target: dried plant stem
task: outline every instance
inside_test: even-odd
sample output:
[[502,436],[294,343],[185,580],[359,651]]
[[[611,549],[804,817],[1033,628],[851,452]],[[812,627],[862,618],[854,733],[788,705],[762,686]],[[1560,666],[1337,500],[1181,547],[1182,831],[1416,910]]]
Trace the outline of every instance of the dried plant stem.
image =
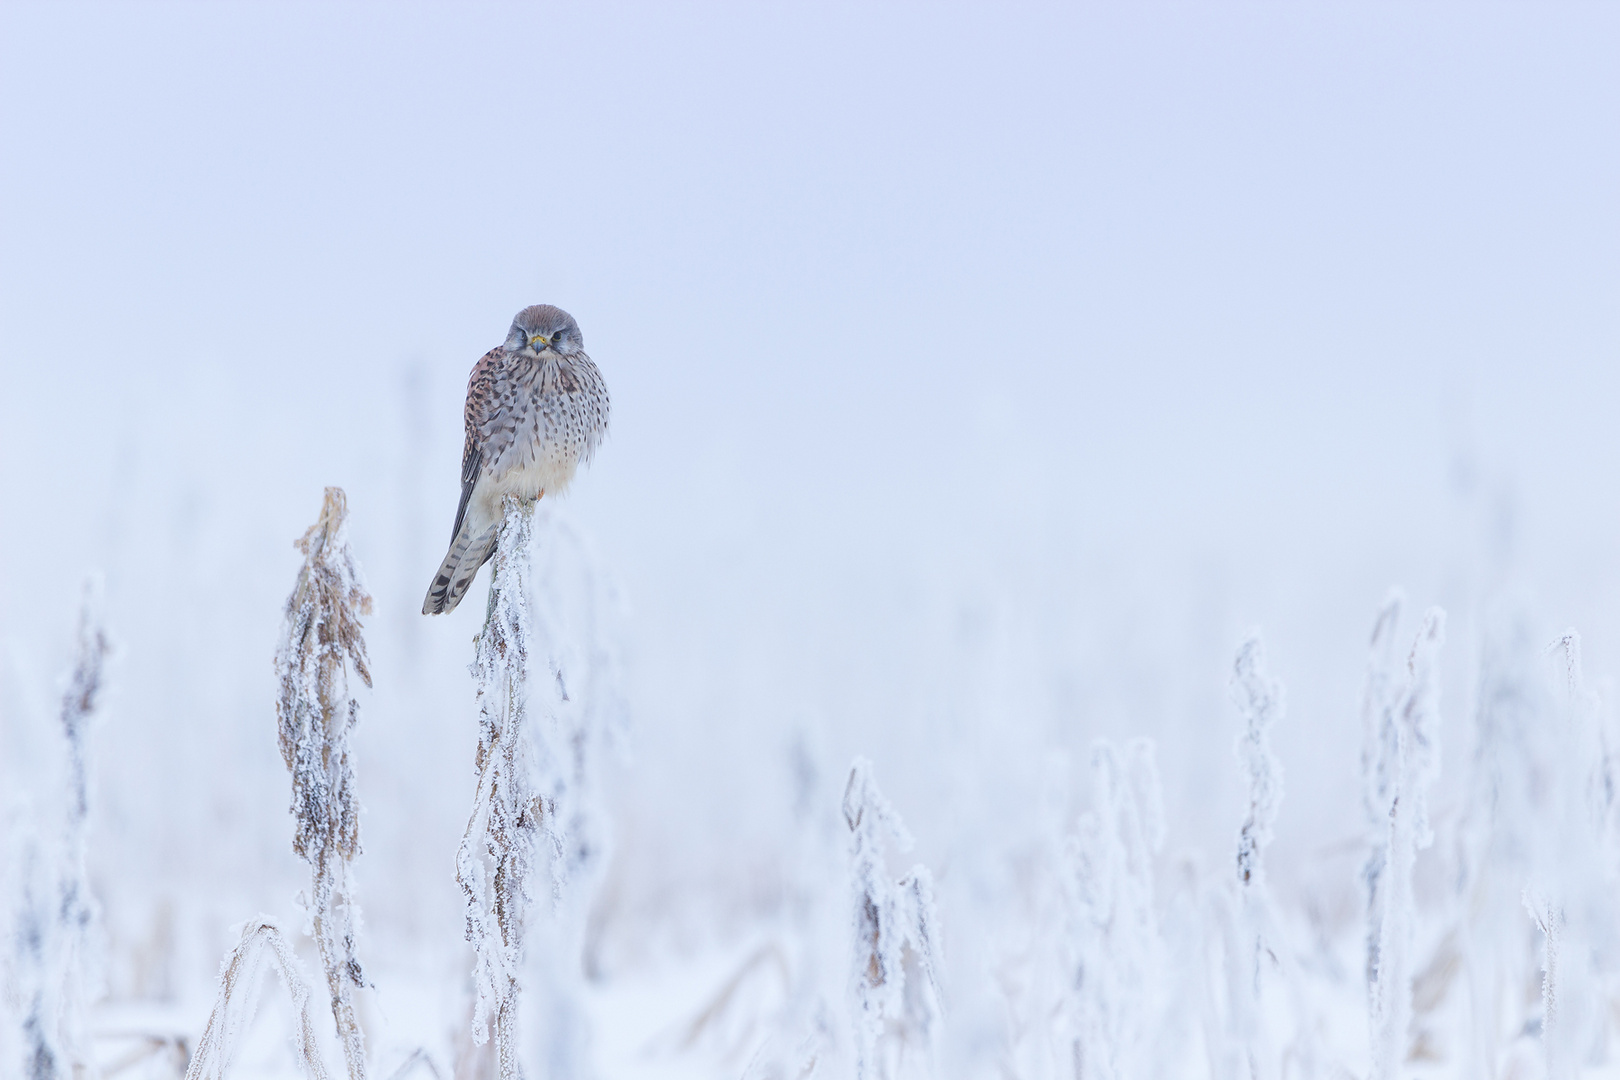
[[477,639],[473,671],[480,710],[477,764],[479,777],[474,806],[457,855],[457,877],[466,898],[466,936],[476,949],[473,1039],[482,1044],[493,1021],[499,1077],[506,1080],[519,1077],[517,1023],[519,980],[526,913],[534,898],[530,883],[539,839],[543,836],[560,853],[560,836],[556,833],[554,796],[534,791],[535,753],[529,715],[528,688],[531,632],[527,598],[534,505],[508,496],[497,542],[485,624]]
[[77,657],[61,707],[60,716],[68,750],[69,798],[66,825],[66,856],[60,883],[60,915],[65,932],[61,945],[65,952],[62,1020],[64,1045],[76,1073],[90,1070],[88,1044],[84,1029],[86,1011],[92,993],[91,934],[98,917],[86,870],[90,798],[87,735],[99,707],[110,644],[100,618],[100,584],[94,577],[86,582],[78,630]]
[[309,987],[278,925],[263,915],[244,925],[241,940],[222,963],[220,993],[186,1072],[186,1080],[218,1080],[225,1076],[233,1046],[243,1026],[251,1018],[256,1002],[256,977],[260,974],[263,948],[267,946],[295,1010],[294,1048],[304,1073],[311,1080],[326,1080],[328,1073],[318,1053],[309,1007]]
[[[849,830],[848,850],[855,934],[850,1004],[855,1040],[855,1076],[860,1079],[888,1077],[909,1042],[921,1045],[926,1070],[931,1071],[934,1043],[942,1010],[938,974],[941,966],[939,921],[933,898],[933,879],[928,867],[918,864],[897,881],[889,871],[884,852],[890,844],[904,851],[914,845],[911,835],[872,777],[872,764],[862,756],[853,762],[842,800],[842,813]],[[915,972],[908,978],[908,962]]]
[[1445,614],[1433,607],[1427,612],[1408,660],[1407,686],[1395,705],[1395,757],[1389,772],[1387,832],[1383,845],[1387,860],[1379,893],[1377,964],[1371,989],[1372,1077],[1376,1080],[1396,1080],[1405,1061],[1412,1013],[1414,905],[1412,877],[1417,851],[1433,842],[1426,809],[1427,790],[1438,770],[1438,654],[1444,639]]
[[363,1080],[366,1074],[364,1036],[355,1009],[350,987],[364,984],[360,968],[353,954],[352,908],[347,903],[331,915],[330,891],[342,872],[333,873],[322,859],[312,865],[312,883],[314,887],[312,926],[331,998],[331,1004],[349,1075],[354,1080]]
[[308,862],[311,874],[308,908],[350,1080],[365,1080],[365,1039],[355,1011],[351,988],[366,985],[354,948],[354,906],[350,893],[349,864],[359,850],[358,810],[347,738],[357,720],[358,704],[349,694],[348,672],[351,667],[368,686],[371,682],[359,617],[372,609],[346,536],[346,498],[340,488],[328,487],[319,518],[297,545],[306,557],[295,588],[287,603],[284,640],[278,653],[280,749],[292,776],[292,812],[296,819],[294,850]]

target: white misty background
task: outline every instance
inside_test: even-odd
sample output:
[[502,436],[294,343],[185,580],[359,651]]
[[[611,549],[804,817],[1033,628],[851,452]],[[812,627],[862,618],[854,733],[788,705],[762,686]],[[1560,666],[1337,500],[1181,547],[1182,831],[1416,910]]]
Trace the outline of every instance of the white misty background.
[[[681,1034],[740,970],[743,997],[809,1031],[829,995],[847,1025],[843,789],[861,755],[916,844],[886,865],[929,868],[942,932],[938,1021],[900,1069],[1064,1076],[1052,1046],[1008,1042],[1007,1000],[1102,1040],[1121,1071],[1169,1059],[1219,1073],[1255,1047],[1327,1074],[1387,1068],[1368,1022],[1362,941],[1387,930],[1414,971],[1452,952],[1480,958],[1432,1009],[1417,1069],[1567,1071],[1579,1062],[1534,1052],[1543,930],[1599,949],[1576,983],[1591,1001],[1615,974],[1599,911],[1613,831],[1573,793],[1614,745],[1603,681],[1620,670],[1620,304],[1619,17],[1605,9],[1369,5],[1293,11],[929,8],[97,6],[7,4],[0,18],[0,778],[11,868],[62,843],[74,770],[58,718],[86,573],[99,573],[112,654],[88,745],[91,799],[84,854],[104,963],[82,977],[123,1011],[86,1022],[199,1031],[243,919],[273,912],[316,972],[293,902],[308,873],[292,849],[271,662],[303,535],[328,484],[348,492],[351,542],[376,608],[364,625],[374,679],[352,737],[364,853],[353,864],[373,1049],[447,1048],[466,1030],[468,961],[453,858],[474,795],[477,706],[468,670],[485,588],[448,618],[416,614],[454,517],[466,372],[526,303],[555,302],[575,315],[615,397],[610,439],[557,508],[550,597],[614,648],[629,737],[600,759],[602,850],[584,909],[563,907],[586,952],[578,993],[603,1075],[742,1073],[760,1028],[723,1001],[724,1033]],[[1398,703],[1423,610],[1447,612],[1436,672],[1439,767],[1388,760],[1426,785],[1427,821],[1401,823],[1413,902],[1389,928],[1370,920],[1364,871],[1380,842],[1362,761],[1375,681]],[[1250,800],[1229,673],[1252,626],[1287,702],[1266,735],[1282,777],[1260,893],[1227,881]],[[1221,959],[1287,934],[1270,986],[1189,991],[1186,932]],[[1472,1041],[1465,980],[1515,1004],[1493,1050]],[[1106,1001],[1063,995],[1062,958],[1092,958],[1127,988]],[[1391,585],[1409,598],[1386,663],[1369,674],[1368,639]],[[1162,940],[1094,931],[1109,903],[1156,912]],[[1155,797],[1101,782],[1148,761]],[[1140,814],[1162,815],[1162,839],[1107,831]],[[1119,862],[1131,871],[1087,888],[1075,867]],[[281,1034],[263,1049],[264,1070],[293,1067]],[[1473,882],[1472,921],[1458,917],[1457,882]],[[805,1044],[776,1031],[784,1063]]]

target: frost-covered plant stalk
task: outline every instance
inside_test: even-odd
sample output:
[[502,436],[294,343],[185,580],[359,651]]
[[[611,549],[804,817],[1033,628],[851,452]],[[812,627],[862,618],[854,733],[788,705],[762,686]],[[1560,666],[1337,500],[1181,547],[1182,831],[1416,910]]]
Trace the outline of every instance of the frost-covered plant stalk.
[[1261,895],[1265,887],[1263,851],[1270,843],[1282,793],[1281,768],[1270,748],[1269,731],[1283,713],[1283,685],[1266,673],[1263,647],[1258,636],[1250,636],[1241,646],[1235,660],[1231,688],[1232,697],[1243,717],[1244,725],[1237,748],[1247,782],[1249,807],[1239,834],[1236,862],[1238,880],[1246,895]]
[[99,612],[100,583],[93,579],[86,583],[78,630],[76,660],[59,712],[68,751],[69,785],[65,835],[65,857],[60,888],[60,917],[64,926],[63,1012],[64,1043],[77,1071],[88,1067],[88,1047],[84,1029],[85,1013],[93,987],[91,938],[98,912],[89,885],[86,868],[90,798],[87,734],[99,708],[105,665],[110,646]]
[[1412,877],[1417,852],[1434,841],[1427,814],[1427,790],[1439,771],[1439,689],[1437,663],[1444,637],[1445,613],[1439,608],[1428,609],[1409,657],[1406,684],[1394,706],[1394,759],[1387,771],[1389,786],[1385,796],[1369,790],[1369,799],[1379,797],[1387,807],[1386,858],[1378,888],[1376,969],[1371,987],[1370,1018],[1373,1080],[1396,1080],[1405,1057],[1412,1012],[1414,909]]
[[891,843],[904,852],[914,846],[910,833],[873,781],[871,763],[865,757],[854,760],[841,805],[849,833],[849,858],[854,907],[854,964],[851,987],[857,1080],[893,1077],[901,1067],[906,1043],[920,1041],[929,1063],[940,1010],[938,975],[940,965],[938,919],[934,904],[932,874],[920,863],[897,881],[888,871],[884,848]]
[[[784,1080],[808,1077],[836,1051],[839,1013],[835,1006],[846,997],[843,977],[846,971],[838,948],[847,940],[843,890],[838,812],[832,800],[823,798],[827,768],[818,722],[808,714],[801,714],[793,723],[786,748],[787,779],[792,795],[793,838],[784,899],[790,933],[753,955],[725,987],[729,998],[746,1008],[754,1005],[740,993],[758,984],[747,981],[777,963],[782,971],[786,1002],[769,1020],[770,1033],[743,1070],[742,1080]],[[717,998],[706,1012],[705,1025],[717,1029],[732,1005]]]
[[[475,1046],[486,1042],[493,1022],[499,1075],[519,1077],[518,1000],[525,965],[540,969],[524,1012],[538,1018],[534,1032],[523,1036],[547,1075],[575,1075],[583,1070],[589,1031],[576,995],[587,925],[585,901],[588,888],[603,872],[610,839],[595,777],[603,753],[619,733],[624,711],[619,688],[613,587],[577,530],[533,503],[504,499],[484,625],[476,641],[473,674],[479,710],[478,785],[471,815],[457,854],[457,876],[465,897],[467,938],[475,947],[472,1036]],[[543,895],[549,899],[551,919],[528,924],[533,903]]]
[[[1504,602],[1485,619],[1474,717],[1475,733],[1470,789],[1461,827],[1464,874],[1460,883],[1462,951],[1470,997],[1471,1019],[1463,1076],[1496,1076],[1501,1070],[1502,1035],[1524,1026],[1520,994],[1535,965],[1533,936],[1525,932],[1523,891],[1527,882],[1540,878],[1547,851],[1545,827],[1557,785],[1547,782],[1557,772],[1545,683],[1536,667],[1536,636],[1520,605]],[[1376,908],[1371,926],[1376,933]]]
[[1523,900],[1543,936],[1541,1041],[1548,1080],[1569,1080],[1580,1073],[1602,1021],[1599,962],[1614,955],[1613,893],[1615,870],[1605,857],[1604,825],[1609,819],[1614,796],[1596,696],[1584,684],[1580,634],[1569,629],[1546,651],[1558,668],[1549,725],[1557,786],[1552,793],[1540,852],[1542,865],[1523,892]]
[[27,822],[19,832],[19,859],[6,876],[14,879],[12,945],[7,956],[7,974],[22,1020],[24,1075],[33,1080],[84,1074],[92,1068],[85,1022],[94,982],[92,936],[99,914],[85,873],[90,801],[88,734],[99,708],[110,645],[100,617],[99,581],[87,581],[78,626],[75,660],[61,702],[59,717],[66,743],[68,772],[62,854],[55,859]]
[[56,1080],[67,1073],[61,1026],[63,987],[58,964],[63,927],[57,919],[51,866],[29,821],[15,831],[16,848],[6,868],[7,898],[12,906],[3,988],[20,1023],[21,1046],[15,1049],[19,1057],[5,1063],[8,1070],[19,1063],[25,1080]]
[[1093,808],[1081,818],[1066,870],[1068,994],[1064,1008],[1068,1050],[1076,1080],[1119,1080],[1152,1073],[1149,1045],[1164,968],[1163,946],[1154,905],[1153,862],[1165,839],[1161,790],[1151,740],[1136,739],[1119,748],[1104,740],[1094,746],[1092,758]]
[[1388,859],[1389,819],[1398,749],[1396,709],[1400,690],[1396,667],[1396,632],[1405,598],[1397,591],[1392,591],[1379,610],[1371,636],[1362,704],[1363,738],[1361,761],[1364,805],[1368,816],[1368,854],[1362,873],[1366,896],[1365,976],[1370,1006],[1378,972],[1381,917],[1381,886]]
[[306,905],[330,992],[333,1012],[351,1080],[365,1077],[365,1039],[355,1011],[351,988],[366,985],[355,951],[355,922],[350,863],[360,850],[358,812],[348,738],[357,720],[358,704],[348,691],[350,668],[369,687],[371,682],[359,616],[371,613],[371,604],[346,535],[347,501],[341,488],[327,487],[319,519],[296,544],[306,557],[286,606],[282,641],[276,656],[280,749],[292,779],[291,811],[296,820],[293,848],[310,866],[311,886]]
[[1271,841],[1282,795],[1281,767],[1270,747],[1270,731],[1285,711],[1283,683],[1267,674],[1263,644],[1257,634],[1251,634],[1241,645],[1235,657],[1229,692],[1243,723],[1236,748],[1248,795],[1248,806],[1240,829],[1235,859],[1236,911],[1227,906],[1223,920],[1228,937],[1226,962],[1228,1046],[1226,1068],[1232,1070],[1236,1058],[1240,1073],[1254,1077],[1269,1067],[1270,1053],[1262,1043],[1261,1018],[1262,974],[1266,958],[1277,952],[1268,941],[1274,926],[1266,884],[1264,854]]
[[535,790],[535,746],[529,716],[530,623],[527,596],[534,505],[508,496],[494,556],[486,622],[477,639],[473,671],[479,704],[478,783],[473,810],[457,856],[457,877],[466,898],[466,936],[476,950],[473,1038],[481,1044],[493,1019],[500,1080],[518,1078],[517,1009],[525,920],[534,898],[532,885],[538,845],[543,838],[552,854],[561,853],[563,841],[556,827],[555,799]]
[[283,934],[273,920],[263,915],[244,924],[240,941],[222,962],[220,992],[186,1073],[186,1080],[224,1080],[235,1047],[255,1013],[264,960],[267,952],[290,996],[295,1014],[293,1037],[295,1054],[307,1080],[326,1080],[328,1073],[317,1049],[309,1005],[309,984]]

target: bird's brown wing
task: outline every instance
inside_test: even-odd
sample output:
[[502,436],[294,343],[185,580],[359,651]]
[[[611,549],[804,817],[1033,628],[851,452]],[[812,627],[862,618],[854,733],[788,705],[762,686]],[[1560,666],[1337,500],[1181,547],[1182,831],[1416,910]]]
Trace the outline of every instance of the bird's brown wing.
[[476,363],[470,377],[465,407],[465,438],[461,477],[462,489],[451,537],[452,545],[460,532],[470,500],[482,468],[487,425],[498,399],[496,384],[500,361],[505,357],[504,347],[497,347],[486,354]]

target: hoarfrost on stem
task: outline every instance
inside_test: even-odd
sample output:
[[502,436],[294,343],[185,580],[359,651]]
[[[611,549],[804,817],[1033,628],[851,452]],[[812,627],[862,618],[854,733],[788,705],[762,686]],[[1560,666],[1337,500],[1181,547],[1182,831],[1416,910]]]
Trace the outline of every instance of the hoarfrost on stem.
[[[1376,896],[1377,949],[1370,990],[1372,1076],[1377,1080],[1395,1080],[1406,1057],[1412,1011],[1415,911],[1412,878],[1417,852],[1434,841],[1427,814],[1427,790],[1439,772],[1439,684],[1437,667],[1439,652],[1444,640],[1445,614],[1440,608],[1428,609],[1408,659],[1406,685],[1394,703],[1394,759],[1383,768],[1368,769],[1368,799],[1387,807],[1387,823],[1383,849],[1387,856],[1380,883],[1369,895]],[[1380,792],[1374,785],[1380,777],[1387,779],[1388,787]]]
[[1404,603],[1402,593],[1392,590],[1379,610],[1371,636],[1362,700],[1363,742],[1361,756],[1363,799],[1368,821],[1368,855],[1361,874],[1366,894],[1365,975],[1370,1004],[1379,964],[1380,887],[1388,857],[1388,825],[1398,748],[1396,709],[1400,687],[1396,680],[1396,632]]
[[86,581],[77,634],[76,660],[63,697],[60,716],[68,751],[69,797],[65,831],[65,858],[61,876],[59,913],[63,926],[63,1040],[76,1072],[89,1068],[89,1044],[86,1029],[86,1012],[96,989],[94,935],[99,915],[87,876],[88,817],[91,804],[88,735],[102,700],[105,664],[111,648],[101,615],[101,582],[94,577]]
[[1235,660],[1231,688],[1233,699],[1245,721],[1237,749],[1247,780],[1249,807],[1241,828],[1237,856],[1237,875],[1244,889],[1264,889],[1263,849],[1269,845],[1282,794],[1281,767],[1270,747],[1269,732],[1284,710],[1283,684],[1266,673],[1264,651],[1259,635],[1252,635],[1242,643]]
[[858,1080],[895,1077],[908,1062],[907,1047],[916,1042],[922,1050],[921,1069],[931,1073],[934,1038],[941,1012],[938,975],[940,969],[939,932],[931,872],[919,863],[897,881],[888,871],[885,849],[890,843],[903,852],[913,846],[912,836],[873,780],[871,763],[862,756],[853,763],[841,805],[849,834],[849,860],[854,912],[854,960],[851,983],[851,1004]]
[[[1493,1076],[1501,1070],[1502,1033],[1524,1025],[1517,991],[1534,974],[1533,936],[1525,931],[1523,891],[1548,858],[1543,830],[1553,809],[1559,755],[1548,716],[1548,689],[1535,667],[1536,637],[1521,603],[1509,598],[1494,604],[1484,620],[1474,712],[1474,749],[1466,810],[1460,829],[1459,925],[1470,1001],[1470,1035],[1463,1064],[1466,1075]],[[1376,942],[1378,904],[1369,906],[1370,936]],[[1384,834],[1387,818],[1375,823]]]
[[52,866],[28,819],[12,823],[11,832],[15,848],[6,870],[7,894],[10,919],[4,974],[8,1011],[14,1013],[20,1025],[20,1045],[9,1051],[16,1056],[6,1066],[21,1064],[20,1075],[30,1080],[56,1080],[68,1071],[61,1029],[63,982],[60,961],[65,928],[55,916]]
[[371,682],[359,616],[371,613],[371,602],[346,535],[347,501],[341,488],[327,487],[319,519],[296,544],[305,557],[295,587],[286,604],[282,640],[276,656],[280,749],[292,779],[291,811],[296,821],[293,848],[309,864],[312,882],[306,905],[331,995],[332,1008],[351,1080],[364,1080],[365,1046],[350,990],[366,983],[355,952],[356,911],[349,865],[360,850],[358,806],[348,740],[358,717],[358,703],[349,693],[349,668],[369,687]]
[[1095,743],[1092,754],[1093,806],[1082,818],[1070,843],[1064,883],[1068,909],[1065,949],[1069,978],[1063,1021],[1075,1078],[1114,1080],[1152,1073],[1150,1042],[1166,963],[1154,902],[1153,863],[1166,838],[1161,791],[1152,741],[1138,738],[1120,747],[1104,740]]
[[87,579],[78,624],[75,658],[58,711],[67,753],[67,797],[60,849],[43,843],[25,814],[12,829],[16,843],[15,862],[7,871],[11,947],[5,953],[5,982],[12,1009],[21,1016],[23,1073],[30,1080],[53,1080],[57,1076],[86,1074],[93,1069],[86,1021],[89,1004],[98,990],[95,939],[99,913],[87,876],[88,820],[91,803],[88,736],[100,710],[110,643],[102,622],[99,578]]
[[487,1039],[489,1024],[494,1021],[499,1076],[504,1080],[520,1076],[516,1027],[524,925],[533,898],[532,882],[538,845],[543,841],[553,856],[561,856],[563,840],[556,826],[555,804],[534,789],[536,747],[529,730],[530,623],[527,594],[534,505],[508,496],[494,556],[486,621],[477,639],[473,671],[479,708],[478,780],[473,811],[457,854],[457,877],[466,899],[466,936],[475,948],[473,1038],[479,1045]]
[[[1234,875],[1208,894],[1210,929],[1223,945],[1226,1013],[1224,1037],[1211,1040],[1213,1071],[1219,1076],[1267,1077],[1292,1072],[1314,1076],[1319,1056],[1315,1026],[1286,931],[1268,886],[1264,855],[1271,842],[1283,794],[1282,767],[1271,746],[1271,732],[1286,712],[1283,682],[1268,673],[1264,645],[1256,632],[1242,642],[1234,660],[1229,690],[1243,725],[1235,748],[1247,789],[1247,809],[1238,835]],[[1281,1034],[1264,1002],[1267,971],[1281,977],[1294,1018],[1289,1034]]]
[[[472,1039],[482,1046],[494,1024],[496,1065],[503,1080],[519,1076],[518,1002],[525,966],[543,965],[539,999],[528,1008],[539,1016],[538,1055],[549,1073],[574,1074],[586,1068],[587,1027],[575,994],[586,932],[585,887],[604,870],[609,838],[597,791],[597,760],[622,732],[624,713],[613,627],[617,597],[582,536],[565,522],[529,502],[507,497],[495,549],[486,614],[471,667],[479,711],[478,780],[473,807],[457,855],[457,878],[464,895],[467,938],[475,948]],[[543,890],[555,919],[530,927],[530,911]],[[537,552],[537,530],[544,530],[544,553]]]
[[1542,935],[1542,996],[1541,1039],[1548,1080],[1573,1079],[1600,1043],[1602,964],[1612,964],[1616,943],[1611,898],[1617,869],[1609,856],[1613,839],[1607,835],[1613,794],[1600,702],[1585,684],[1580,634],[1569,629],[1545,651],[1557,666],[1550,712],[1551,759],[1562,780],[1551,796],[1547,821],[1554,831],[1540,854],[1540,864],[1524,891],[1524,901]]
[[244,923],[239,942],[222,962],[219,994],[186,1073],[186,1080],[224,1080],[235,1052],[256,1012],[264,961],[268,955],[289,994],[294,1010],[293,1044],[300,1069],[307,1080],[327,1080],[328,1073],[318,1051],[309,1005],[309,982],[275,920],[263,915]]

